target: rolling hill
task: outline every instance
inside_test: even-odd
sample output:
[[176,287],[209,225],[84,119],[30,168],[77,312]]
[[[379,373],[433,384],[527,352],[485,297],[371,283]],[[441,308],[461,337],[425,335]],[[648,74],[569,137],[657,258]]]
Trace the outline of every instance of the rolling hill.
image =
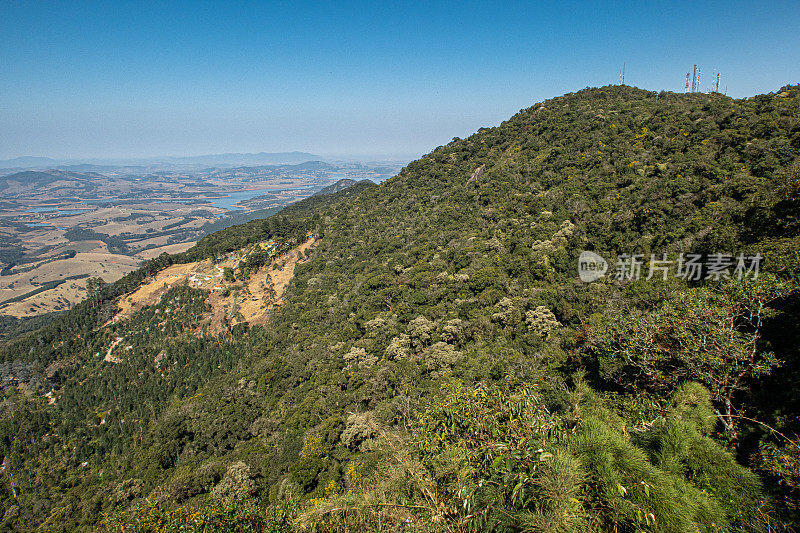
[[28,194],[43,187],[56,187],[90,192],[96,189],[93,182],[106,177],[99,174],[56,170],[46,171],[24,171],[0,177],[0,189],[6,197]]

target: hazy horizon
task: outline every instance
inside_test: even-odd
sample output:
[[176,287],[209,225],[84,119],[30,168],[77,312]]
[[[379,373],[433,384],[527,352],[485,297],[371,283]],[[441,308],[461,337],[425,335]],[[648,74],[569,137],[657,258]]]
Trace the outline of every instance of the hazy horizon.
[[0,5],[0,36],[7,52],[0,81],[0,160],[28,156],[62,159],[131,159],[214,154],[303,151],[331,158],[411,159],[484,126],[494,126],[533,103],[588,87],[617,83],[624,63],[627,84],[653,90],[683,91],[684,75],[696,63],[702,70],[701,89],[710,88],[714,70],[722,72],[720,89],[735,98],[769,92],[800,81],[800,65],[795,60],[800,7],[796,2],[672,3],[668,5],[625,3],[607,7],[579,1],[489,4],[476,2],[407,3],[392,7],[363,1],[341,5],[329,3],[206,4],[185,6],[157,3],[104,3],[36,4],[9,1]]
[[356,162],[379,161],[400,161],[409,160],[425,154],[334,154],[314,153],[297,150],[282,152],[273,152],[262,150],[257,152],[194,153],[188,154],[171,154],[145,155],[125,157],[100,156],[90,157],[52,157],[48,155],[34,154],[28,154],[0,159],[0,163],[18,160],[50,160],[60,165],[85,164],[116,164],[114,165],[160,162],[172,162],[183,159],[194,159],[227,156],[255,156],[263,154],[270,155],[306,154],[310,157],[302,161],[310,161],[316,159],[324,161],[349,161]]

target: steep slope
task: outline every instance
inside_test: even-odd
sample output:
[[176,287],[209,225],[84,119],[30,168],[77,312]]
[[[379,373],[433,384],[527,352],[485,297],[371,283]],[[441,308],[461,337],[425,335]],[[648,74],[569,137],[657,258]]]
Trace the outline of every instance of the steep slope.
[[[609,259],[619,254],[763,254],[762,270],[776,295],[752,345],[758,354],[774,351],[785,367],[771,378],[768,363],[742,383],[733,398],[742,413],[766,420],[791,436],[799,406],[789,391],[798,380],[797,301],[789,286],[798,279],[798,170],[800,87],[741,101],[718,95],[651,93],[626,86],[586,90],[537,104],[500,125],[440,147],[379,186],[359,186],[301,202],[264,221],[255,221],[209,236],[183,256],[159,258],[75,309],[64,320],[12,344],[1,356],[19,385],[7,387],[2,423],[3,483],[6,524],[91,529],[103,512],[160,503],[159,510],[210,498],[260,497],[261,507],[297,499],[305,521],[353,530],[427,523],[433,528],[580,530],[619,526],[622,530],[760,529],[762,516],[787,523],[790,509],[763,492],[757,476],[733,460],[734,445],[742,458],[758,454],[759,438],[781,450],[757,425],[741,426],[735,439],[713,413],[725,408],[712,384],[719,374],[688,372],[689,357],[670,345],[662,350],[684,379],[660,384],[631,378],[641,355],[632,347],[625,353],[609,328],[621,318],[633,317],[628,333],[638,339],[694,339],[695,328],[683,336],[647,335],[634,328],[637,312],[669,324],[665,302],[694,315],[677,304],[683,294],[722,314],[725,281],[603,279],[587,284],[578,279],[578,256],[589,249]],[[102,326],[116,310],[116,300],[170,264],[216,258],[272,237],[293,247],[311,235],[318,241],[307,262],[297,265],[282,306],[264,327],[235,326],[227,335],[197,335],[197,323],[207,310],[203,292],[176,286],[122,325]],[[130,354],[122,365],[99,361],[95,356],[121,336],[115,327],[124,327]],[[734,320],[729,338],[745,346],[752,331]],[[768,457],[754,467],[769,476]]]
[[[333,184],[326,187],[314,194],[318,196],[321,195],[337,193],[342,191],[357,184],[359,182],[350,178],[339,180]],[[370,180],[365,180],[368,182]]]

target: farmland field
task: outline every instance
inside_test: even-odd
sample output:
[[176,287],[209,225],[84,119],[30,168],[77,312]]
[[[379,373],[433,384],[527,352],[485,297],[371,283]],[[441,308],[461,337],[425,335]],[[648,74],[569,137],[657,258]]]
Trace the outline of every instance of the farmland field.
[[204,235],[229,225],[272,214],[286,205],[313,194],[341,179],[384,179],[399,170],[399,165],[331,164],[311,160],[301,164],[224,168],[201,168],[167,169],[84,166],[78,171],[67,168],[33,170],[27,169],[0,170],[0,316],[23,319],[66,310],[86,297],[88,280],[100,278],[106,283],[113,282],[134,269],[142,262],[164,253],[179,253],[189,248]]

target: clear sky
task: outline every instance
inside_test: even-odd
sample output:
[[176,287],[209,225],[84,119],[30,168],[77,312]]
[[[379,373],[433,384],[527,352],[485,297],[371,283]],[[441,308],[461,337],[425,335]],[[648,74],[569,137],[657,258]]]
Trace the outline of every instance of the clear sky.
[[60,157],[122,157],[300,150],[325,155],[411,156],[425,153],[457,136],[463,137],[483,126],[491,126],[538,101],[586,87],[616,83],[624,61],[627,83],[649,89],[683,91],[684,75],[696,62],[703,70],[703,87],[709,86],[713,68],[722,72],[721,87],[737,98],[776,90],[787,83],[800,83],[800,4],[799,0],[738,2],[665,1],[615,2],[611,8],[594,1],[519,2],[463,1],[453,2],[213,2],[147,1],[86,3],[0,0],[0,159],[26,155]]

